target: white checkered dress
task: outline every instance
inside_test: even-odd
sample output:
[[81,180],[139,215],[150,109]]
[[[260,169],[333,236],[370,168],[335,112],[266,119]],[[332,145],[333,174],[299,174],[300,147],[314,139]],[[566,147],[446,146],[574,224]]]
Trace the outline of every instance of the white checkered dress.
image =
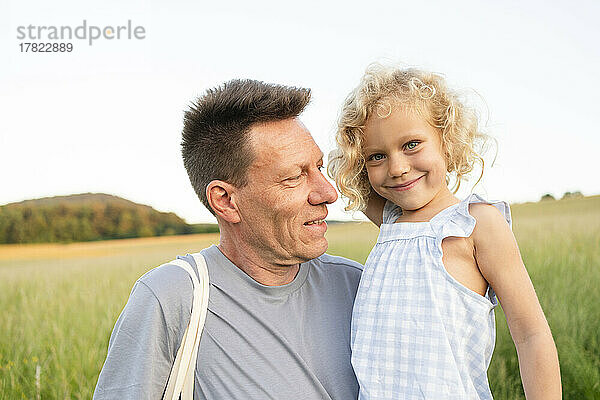
[[377,242],[366,262],[354,306],[352,322],[352,361],[360,386],[359,399],[492,399],[487,378],[487,371],[495,343],[495,330],[494,309],[497,304],[496,296],[490,287],[484,297],[466,288],[449,275],[443,265],[441,244],[444,237],[470,237],[477,221],[468,212],[469,204],[481,202],[495,205],[510,223],[510,210],[505,202],[488,202],[474,194],[465,200],[442,211],[428,222],[406,223],[394,223],[402,211],[393,203],[387,202],[384,211],[384,219]]

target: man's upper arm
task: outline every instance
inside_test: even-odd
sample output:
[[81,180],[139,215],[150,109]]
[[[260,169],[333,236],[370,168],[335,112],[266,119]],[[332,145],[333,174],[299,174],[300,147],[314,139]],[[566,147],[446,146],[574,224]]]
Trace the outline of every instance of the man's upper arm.
[[138,281],[135,286],[126,305],[116,323],[110,338],[107,357],[99,377],[93,399],[161,399],[165,388],[173,361],[172,338],[170,338],[166,320],[162,307],[155,293],[143,281]]

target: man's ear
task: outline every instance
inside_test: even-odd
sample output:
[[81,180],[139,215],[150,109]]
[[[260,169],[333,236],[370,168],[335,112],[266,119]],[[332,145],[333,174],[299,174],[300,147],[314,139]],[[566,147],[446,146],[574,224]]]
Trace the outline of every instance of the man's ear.
[[237,223],[241,221],[241,217],[239,213],[238,208],[233,195],[236,191],[236,187],[226,182],[218,180],[213,180],[207,185],[206,192],[207,199],[209,204],[217,216],[230,223]]

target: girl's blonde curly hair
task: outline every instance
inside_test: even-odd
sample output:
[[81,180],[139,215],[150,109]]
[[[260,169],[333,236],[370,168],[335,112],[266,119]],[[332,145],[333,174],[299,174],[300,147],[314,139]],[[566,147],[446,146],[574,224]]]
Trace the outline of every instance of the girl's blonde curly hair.
[[434,73],[412,68],[404,69],[376,64],[372,64],[367,69],[358,86],[347,97],[340,114],[336,136],[337,148],[329,155],[328,173],[334,179],[339,190],[350,201],[345,210],[365,210],[371,190],[362,149],[365,124],[376,113],[378,117],[384,118],[390,115],[393,107],[401,105],[423,117],[429,124],[438,129],[447,166],[447,183],[454,179],[452,189],[456,192],[465,176],[473,170],[476,163],[480,163],[483,171],[483,159],[475,149],[482,147],[488,137],[478,129],[478,117],[474,109],[464,104],[458,93],[448,88],[443,77]]

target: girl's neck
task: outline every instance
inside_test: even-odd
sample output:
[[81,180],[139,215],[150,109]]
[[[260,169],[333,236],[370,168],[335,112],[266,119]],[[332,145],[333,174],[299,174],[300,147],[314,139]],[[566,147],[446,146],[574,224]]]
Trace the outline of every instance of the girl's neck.
[[402,215],[398,218],[397,222],[426,222],[431,220],[436,215],[443,210],[451,206],[460,202],[460,200],[453,195],[447,187],[444,187],[438,194],[422,207],[414,210],[402,210]]

